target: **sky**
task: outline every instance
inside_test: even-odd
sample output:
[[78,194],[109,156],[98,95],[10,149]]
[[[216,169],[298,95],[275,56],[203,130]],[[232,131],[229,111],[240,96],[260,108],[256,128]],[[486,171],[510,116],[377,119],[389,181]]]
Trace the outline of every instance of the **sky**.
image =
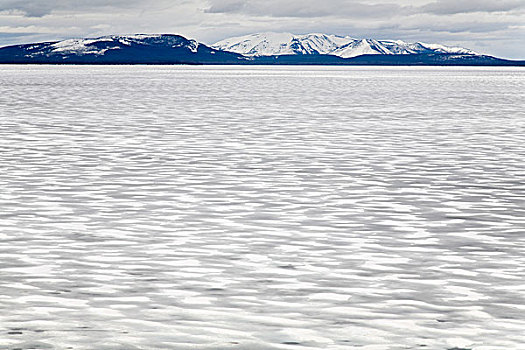
[[209,44],[228,37],[261,32],[289,32],[297,34],[316,33],[347,35],[357,38],[390,39],[462,46],[479,52],[504,58],[525,59],[525,0],[282,0],[22,0],[0,0],[0,46],[71,38],[92,37],[117,34],[152,33],[175,33]]

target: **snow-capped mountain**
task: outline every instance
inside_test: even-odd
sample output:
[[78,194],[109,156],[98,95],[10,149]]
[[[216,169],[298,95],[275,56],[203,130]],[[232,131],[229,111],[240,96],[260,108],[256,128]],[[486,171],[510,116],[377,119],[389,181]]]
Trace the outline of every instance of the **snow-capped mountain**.
[[[110,50],[118,50],[124,47],[130,47],[134,45],[165,46],[170,46],[173,48],[185,48],[194,53],[198,50],[199,44],[197,41],[174,35],[154,35],[136,34],[138,35],[116,36],[106,36],[93,39],[72,39],[51,43],[48,48],[48,54],[52,54],[67,55],[71,54],[82,55],[103,55]],[[36,55],[41,54],[43,51],[37,51]]]
[[407,43],[399,40],[395,41],[386,40],[358,39],[348,36],[343,37],[335,35],[315,34],[296,35],[289,33],[260,33],[226,39],[213,44],[212,47],[221,50],[252,56],[294,55],[303,54],[319,54],[332,55],[344,58],[350,58],[368,54],[394,55],[409,54],[429,54],[433,53],[444,54],[477,55],[474,51],[459,47],[450,47],[436,44],[416,43]]
[[85,39],[72,39],[60,41],[11,46],[0,49],[0,62],[17,63],[29,62],[34,63],[142,63],[215,63],[219,64],[226,63],[233,63],[239,60],[247,60],[244,56],[229,52],[225,52],[211,48],[194,40],[188,39],[180,35],[166,34],[138,34],[134,35],[116,35]]
[[504,60],[489,56],[477,54],[467,49],[420,43],[411,44],[400,41],[363,40],[340,36],[319,34],[299,35],[270,33],[253,35],[225,40],[211,47],[179,35],[167,34],[159,34],[115,35],[96,38],[78,39],[9,46],[0,48],[0,64],[173,64],[258,65],[442,65],[465,66],[524,66],[525,62]]

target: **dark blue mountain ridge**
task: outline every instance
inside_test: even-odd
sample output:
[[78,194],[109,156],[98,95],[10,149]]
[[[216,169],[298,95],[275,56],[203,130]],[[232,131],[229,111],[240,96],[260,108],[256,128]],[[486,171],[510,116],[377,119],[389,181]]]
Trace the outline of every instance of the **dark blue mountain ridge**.
[[525,66],[525,61],[521,61],[507,60],[485,55],[463,55],[451,54],[426,53],[422,54],[408,54],[388,55],[366,54],[350,58],[342,58],[332,55],[291,55],[269,56],[261,56],[255,58],[255,63],[261,65],[359,65],[410,66]]
[[89,39],[76,39],[11,46],[0,48],[0,63],[41,63],[64,64],[220,64],[235,64],[239,61],[249,60],[242,55],[214,49],[202,44],[179,35],[169,34],[150,35],[146,34],[121,36],[115,35]]
[[179,35],[171,34],[138,34],[134,35],[116,35],[85,39],[76,39],[9,46],[0,48],[0,64],[184,64],[209,65],[213,64],[224,65],[382,65],[440,65],[463,66],[525,66],[525,61],[514,61],[501,59],[486,55],[472,54],[429,53],[407,54],[366,54],[355,57],[345,58],[328,54],[309,54],[258,56],[248,56],[211,47]]

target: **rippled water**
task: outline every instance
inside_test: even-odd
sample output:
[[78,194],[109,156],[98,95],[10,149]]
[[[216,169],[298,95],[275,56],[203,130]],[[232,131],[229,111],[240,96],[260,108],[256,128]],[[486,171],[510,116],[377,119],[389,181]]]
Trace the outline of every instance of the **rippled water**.
[[368,349],[525,349],[525,71],[521,69],[279,67],[275,68],[112,66],[0,66],[0,347],[4,349]]

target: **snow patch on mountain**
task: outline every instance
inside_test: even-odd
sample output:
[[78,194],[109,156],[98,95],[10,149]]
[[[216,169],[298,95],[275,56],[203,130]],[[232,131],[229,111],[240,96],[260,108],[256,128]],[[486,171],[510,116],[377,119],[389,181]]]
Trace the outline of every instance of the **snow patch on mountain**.
[[152,35],[146,34],[136,34],[132,35],[115,35],[96,38],[84,39],[69,39],[56,42],[36,44],[26,48],[27,52],[26,57],[30,57],[45,56],[49,57],[57,55],[68,56],[74,55],[78,56],[93,55],[98,56],[106,54],[110,50],[118,50],[127,47],[138,46],[157,46],[177,48],[182,48],[186,47],[191,53],[197,53],[200,44],[194,40],[189,40],[177,35],[168,35],[156,34]]
[[457,54],[464,55],[462,54],[471,55],[480,55],[480,54],[471,50],[465,48],[459,47],[451,47],[438,44],[418,43],[422,46],[428,49],[439,53],[444,53]]
[[318,33],[299,35],[288,33],[278,33],[268,32],[230,38],[217,42],[211,46],[214,48],[250,56],[295,55],[302,54],[327,54],[347,58],[368,54],[396,55],[403,54],[438,53],[472,55],[479,55],[475,52],[461,47],[450,47],[438,44],[414,43],[409,43],[399,40],[386,40],[358,39],[348,36],[327,35]]
[[54,53],[66,54],[89,55],[87,54],[102,55],[109,50],[117,49],[121,48],[117,46],[111,47],[101,48],[97,48],[94,44],[102,42],[113,42],[113,40],[109,38],[100,38],[98,39],[71,39],[58,42],[51,45],[51,52]]
[[353,39],[349,37],[341,37],[333,35],[317,34],[312,34],[299,36],[289,33],[260,33],[226,39],[211,46],[217,49],[238,53],[250,56],[265,56],[276,55],[299,54],[313,54],[318,53],[327,54],[333,51],[345,43]]

